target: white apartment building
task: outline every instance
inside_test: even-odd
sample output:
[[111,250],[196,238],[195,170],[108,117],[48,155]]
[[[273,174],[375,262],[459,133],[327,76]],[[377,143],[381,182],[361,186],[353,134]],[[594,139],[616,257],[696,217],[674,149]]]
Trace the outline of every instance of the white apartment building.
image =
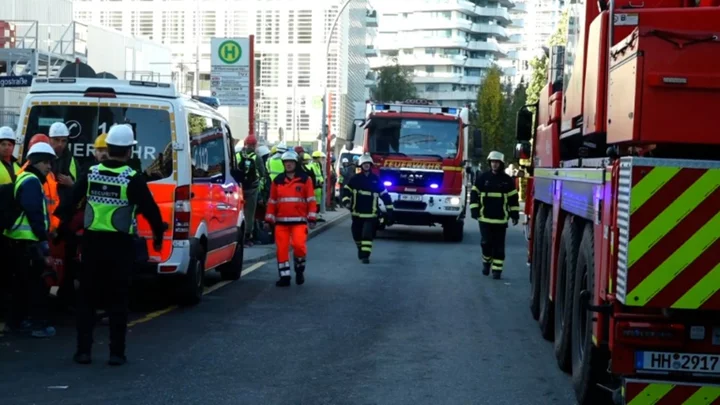
[[535,52],[545,46],[547,46],[549,39],[556,31],[565,5],[565,0],[536,0],[532,1],[528,1],[528,27],[525,45],[528,50]]
[[[335,135],[352,124],[354,110],[352,101],[364,100],[367,65],[366,28],[367,0],[319,0],[303,2],[295,0],[113,0],[74,0],[76,19],[91,22],[139,36],[146,37],[170,46],[173,52],[172,65],[183,91],[192,91],[195,72],[199,71],[200,95],[210,95],[210,38],[215,37],[244,37],[255,35],[255,57],[259,64],[256,92],[256,120],[267,126],[269,141],[274,142],[281,136],[289,143],[313,146],[322,129],[322,97],[326,86],[331,96],[330,129]],[[230,108],[228,112],[233,130],[242,138],[247,132],[247,108]],[[346,5],[331,36],[330,31],[338,11]],[[326,55],[327,41],[331,42]]]
[[527,16],[527,6],[528,0],[515,0],[515,6],[509,10],[511,15],[512,21],[511,25],[508,30],[511,35],[516,35],[520,37],[520,41],[506,45],[506,49],[508,53],[508,58],[501,62],[501,66],[505,67],[506,79],[513,87],[518,86],[523,79],[527,82],[530,78],[531,74],[531,70],[529,67],[529,61],[533,58],[527,48],[527,33],[528,29]]
[[[375,45],[381,55],[370,60],[370,68],[378,68],[396,62],[414,71],[414,80],[420,97],[433,100],[442,105],[452,106],[465,105],[476,101],[478,89],[486,70],[494,64],[500,64],[501,60],[509,58],[507,44],[520,43],[521,35],[511,33],[512,19],[510,11],[515,5],[509,0],[397,0],[391,2],[373,3],[379,14],[378,36]],[[514,75],[513,68],[505,63],[507,74]]]

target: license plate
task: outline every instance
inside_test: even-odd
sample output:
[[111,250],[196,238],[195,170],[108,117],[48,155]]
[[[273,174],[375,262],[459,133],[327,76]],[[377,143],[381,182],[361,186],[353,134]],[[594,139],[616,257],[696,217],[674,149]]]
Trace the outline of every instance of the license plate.
[[720,373],[720,355],[696,354],[659,352],[636,352],[636,368],[640,370],[673,371],[700,373]]
[[422,196],[420,195],[401,195],[400,198],[403,201],[422,201]]

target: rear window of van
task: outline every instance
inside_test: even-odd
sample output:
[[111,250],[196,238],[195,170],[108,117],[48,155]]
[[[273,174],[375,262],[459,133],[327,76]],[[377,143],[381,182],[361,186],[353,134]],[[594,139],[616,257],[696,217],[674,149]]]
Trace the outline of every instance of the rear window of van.
[[172,173],[172,145],[170,116],[167,110],[146,108],[66,105],[43,105],[31,107],[24,142],[26,153],[28,144],[33,135],[40,133],[47,135],[51,125],[56,122],[64,122],[70,131],[69,149],[82,169],[95,164],[93,143],[100,134],[105,133],[115,124],[128,124],[132,126],[138,143],[134,150],[133,157],[130,162],[130,166],[137,171],[151,171],[153,180],[169,177]]

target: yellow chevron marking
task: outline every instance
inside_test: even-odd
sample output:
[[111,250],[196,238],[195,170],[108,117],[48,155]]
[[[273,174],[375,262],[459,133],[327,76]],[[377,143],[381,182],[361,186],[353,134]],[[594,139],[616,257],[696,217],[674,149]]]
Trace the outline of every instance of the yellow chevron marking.
[[704,386],[697,391],[689,398],[682,405],[709,405],[719,398],[720,398],[720,387],[716,386]]
[[[642,257],[658,242],[712,193],[720,186],[720,170],[708,170],[694,183],[674,201],[659,215],[630,241],[628,249],[628,269]],[[635,197],[633,193],[631,200]]]
[[672,308],[683,309],[697,309],[701,306],[717,292],[720,288],[720,264],[718,264],[694,286],[688,291],[671,306]]
[[669,393],[675,386],[671,384],[650,384],[626,405],[652,405],[657,403],[661,399]]
[[[659,266],[633,289],[629,295],[630,299],[626,305],[633,306],[644,306],[658,293],[663,289],[679,274],[694,261],[717,240],[720,238],[720,211]],[[700,297],[687,298],[688,302],[697,301]],[[692,292],[695,288],[694,286],[688,293]]]
[[672,179],[681,169],[676,167],[655,167],[634,186],[631,191],[630,212],[632,214],[649,200],[658,190]]

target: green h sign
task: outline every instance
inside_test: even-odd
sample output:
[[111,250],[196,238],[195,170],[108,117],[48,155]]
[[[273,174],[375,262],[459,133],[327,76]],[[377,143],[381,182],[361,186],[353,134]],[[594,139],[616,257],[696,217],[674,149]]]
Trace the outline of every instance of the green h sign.
[[237,42],[232,40],[228,40],[221,43],[218,49],[218,53],[219,59],[223,62],[227,64],[234,64],[241,58],[242,54],[242,48]]

